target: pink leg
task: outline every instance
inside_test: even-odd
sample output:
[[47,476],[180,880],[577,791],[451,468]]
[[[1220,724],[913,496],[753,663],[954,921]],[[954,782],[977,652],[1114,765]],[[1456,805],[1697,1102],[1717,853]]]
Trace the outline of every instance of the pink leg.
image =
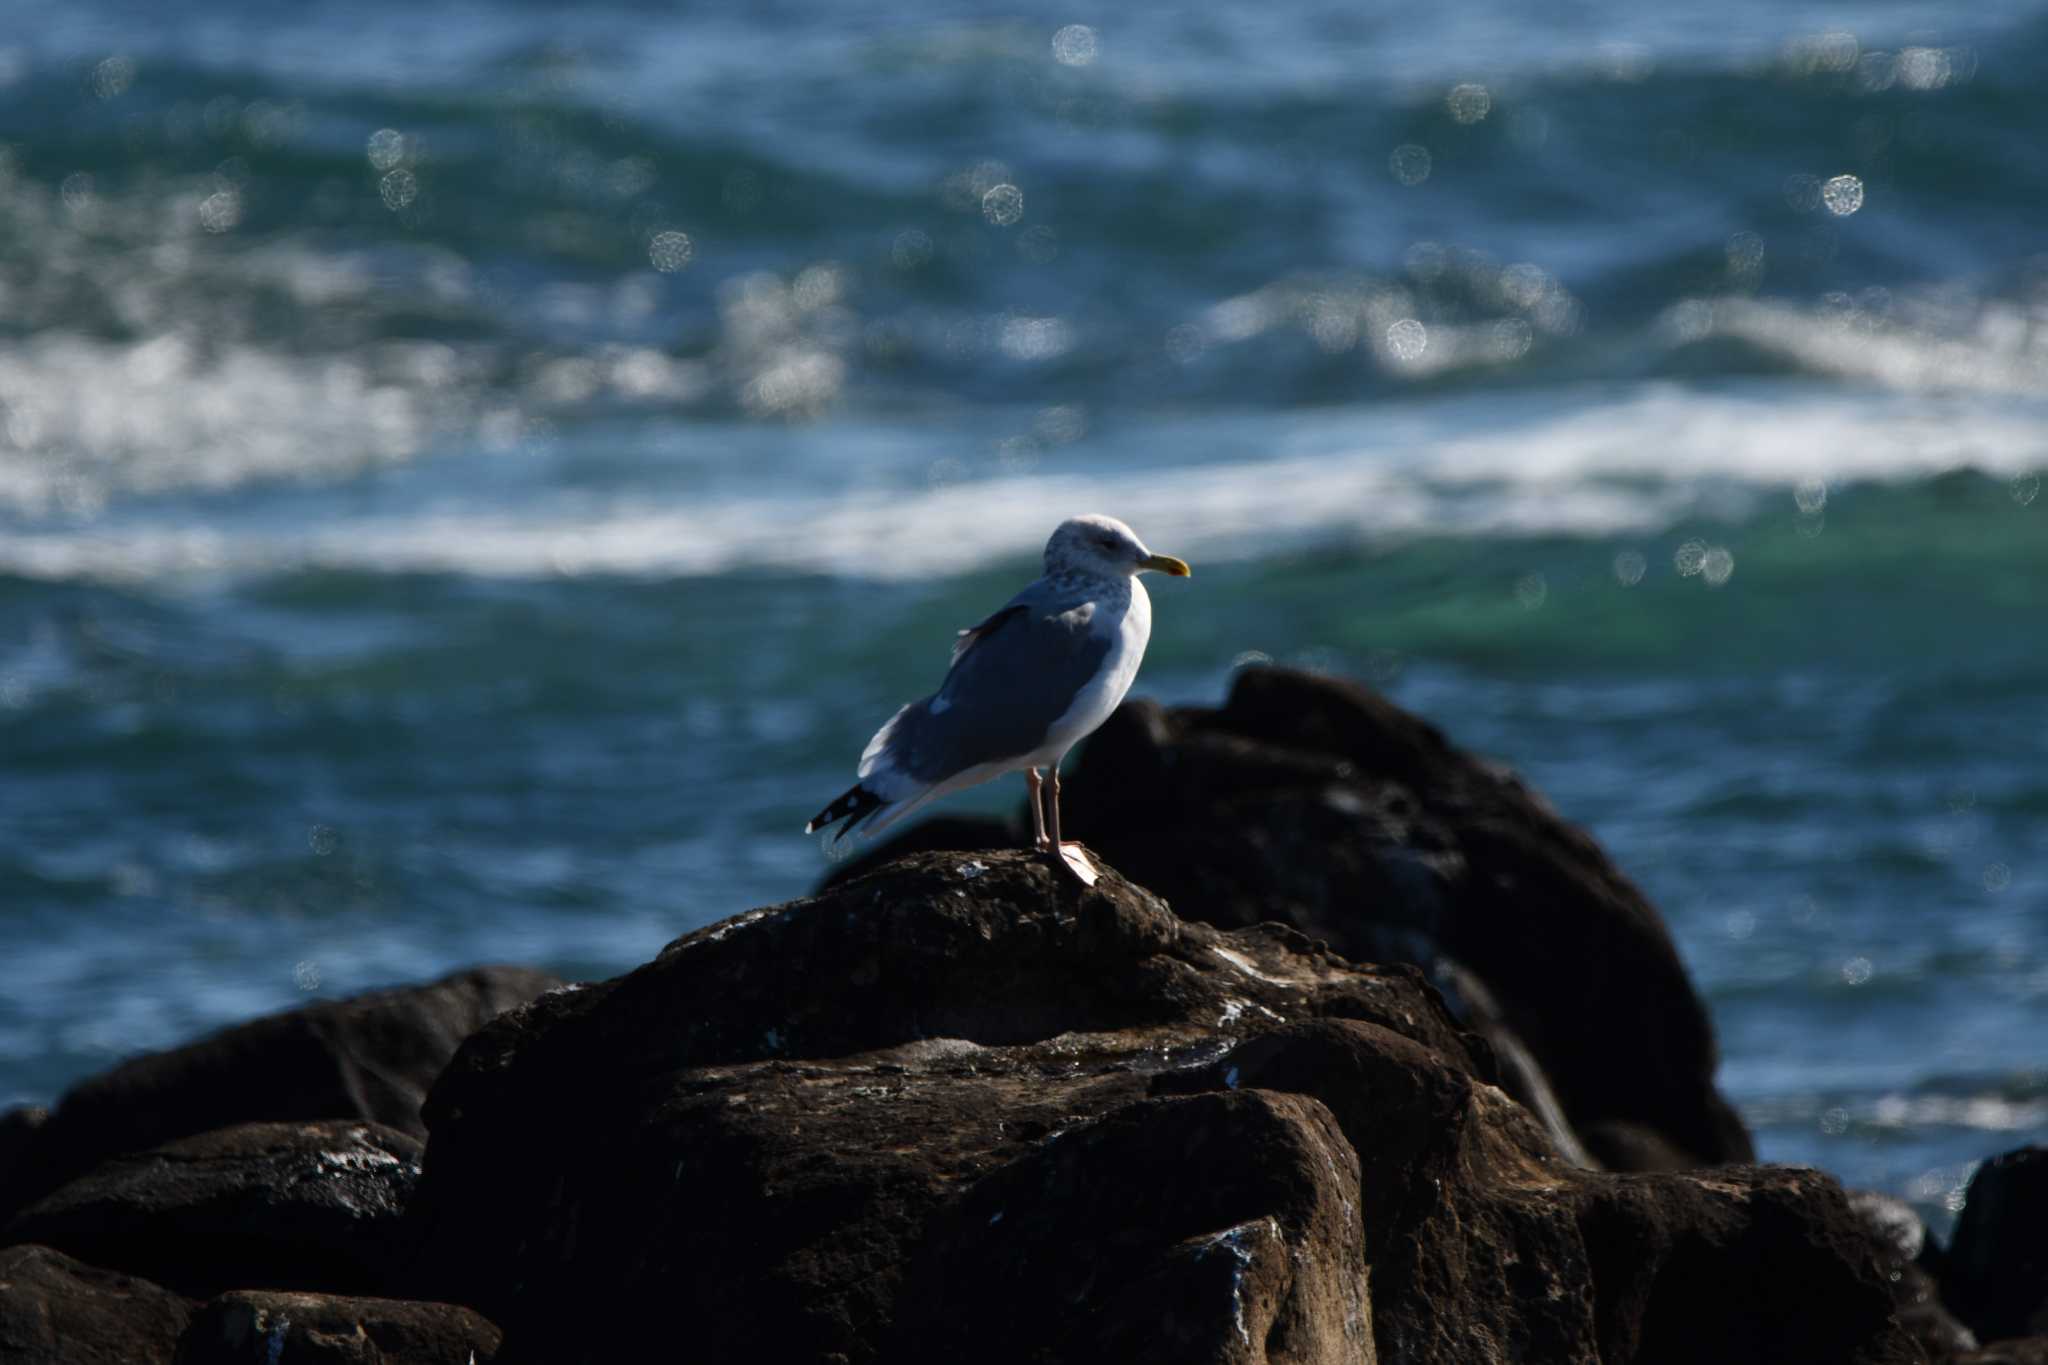
[[1038,768],[1030,767],[1025,770],[1034,828],[1034,847],[1042,851],[1051,846],[1047,834],[1042,796],[1043,780]]
[[1058,765],[1054,764],[1047,779],[1049,790],[1049,848],[1057,853],[1061,867],[1084,886],[1092,886],[1100,875],[1086,851],[1078,841],[1062,841],[1059,820],[1059,800],[1060,786]]

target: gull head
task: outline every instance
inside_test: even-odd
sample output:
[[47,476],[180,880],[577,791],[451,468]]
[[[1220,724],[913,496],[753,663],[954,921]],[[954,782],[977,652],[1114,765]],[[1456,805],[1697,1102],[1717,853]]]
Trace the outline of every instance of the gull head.
[[1151,553],[1125,523],[1104,515],[1081,515],[1063,522],[1054,532],[1046,546],[1044,561],[1047,575],[1078,574],[1106,578],[1129,577],[1148,569],[1178,577],[1190,576],[1189,566],[1178,558]]

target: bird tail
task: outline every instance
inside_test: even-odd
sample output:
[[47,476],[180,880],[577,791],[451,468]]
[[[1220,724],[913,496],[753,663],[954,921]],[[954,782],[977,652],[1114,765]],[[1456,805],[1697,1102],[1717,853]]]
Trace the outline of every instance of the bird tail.
[[810,834],[842,819],[846,822],[831,835],[833,843],[843,839],[857,825],[890,803],[863,785],[856,784],[838,797],[806,824],[805,833]]

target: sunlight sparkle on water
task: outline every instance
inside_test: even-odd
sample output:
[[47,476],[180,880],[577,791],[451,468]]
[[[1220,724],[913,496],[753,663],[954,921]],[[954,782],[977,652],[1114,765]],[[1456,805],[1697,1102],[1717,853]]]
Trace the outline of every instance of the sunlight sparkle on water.
[[1719,587],[1725,585],[1732,575],[1735,566],[1734,555],[1725,547],[1716,546],[1708,548],[1701,560],[1700,573],[1706,583],[1711,587]]
[[1064,26],[1054,33],[1051,46],[1054,57],[1062,65],[1073,67],[1087,66],[1095,61],[1098,53],[1098,38],[1095,30],[1087,25],[1077,23]]
[[1426,147],[1411,143],[1397,146],[1390,155],[1388,164],[1390,172],[1400,184],[1411,187],[1419,185],[1428,179],[1432,170],[1432,156]]
[[1864,183],[1854,175],[1842,174],[1828,180],[1820,187],[1821,200],[1828,212],[1838,217],[1845,217],[1856,213],[1864,204]]
[[379,183],[379,194],[387,209],[395,212],[411,205],[418,196],[418,180],[411,171],[401,168],[390,172],[383,176]]
[[650,262],[658,272],[669,273],[679,271],[689,264],[694,255],[694,244],[688,234],[675,230],[667,230],[655,234],[649,243],[648,253]]
[[1401,318],[1389,325],[1385,333],[1387,349],[1395,360],[1403,362],[1412,362],[1420,359],[1428,348],[1429,338],[1427,327],[1416,318]]
[[408,157],[408,141],[404,134],[395,129],[386,127],[378,130],[370,135],[366,144],[366,155],[371,167],[379,172],[388,172],[395,169]]
[[1007,227],[1015,224],[1022,218],[1024,211],[1024,194],[1015,184],[1002,183],[992,186],[983,196],[981,202],[982,213],[986,220],[994,225]]
[[911,228],[898,233],[891,246],[891,262],[897,269],[907,271],[917,269],[930,261],[934,251],[933,239],[922,229]]
[[1491,108],[1491,97],[1486,85],[1466,81],[1454,86],[1446,96],[1446,108],[1455,122],[1468,125],[1478,123],[1486,118]]

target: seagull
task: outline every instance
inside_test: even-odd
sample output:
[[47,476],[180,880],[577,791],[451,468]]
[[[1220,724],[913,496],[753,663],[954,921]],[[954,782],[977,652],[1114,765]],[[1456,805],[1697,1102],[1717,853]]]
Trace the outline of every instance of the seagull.
[[863,837],[878,834],[938,797],[1021,769],[1029,790],[1037,849],[1055,856],[1061,867],[1088,886],[1099,876],[1079,842],[1061,840],[1058,766],[1072,746],[1101,725],[1128,693],[1151,635],[1151,602],[1137,575],[1149,570],[1175,577],[1191,576],[1184,560],[1150,552],[1126,524],[1110,516],[1081,515],[1060,524],[1044,551],[1044,574],[979,624],[958,632],[949,670],[936,693],[901,708],[870,740],[860,758],[856,783],[805,825],[807,834],[844,820],[828,839],[834,846],[858,826]]

